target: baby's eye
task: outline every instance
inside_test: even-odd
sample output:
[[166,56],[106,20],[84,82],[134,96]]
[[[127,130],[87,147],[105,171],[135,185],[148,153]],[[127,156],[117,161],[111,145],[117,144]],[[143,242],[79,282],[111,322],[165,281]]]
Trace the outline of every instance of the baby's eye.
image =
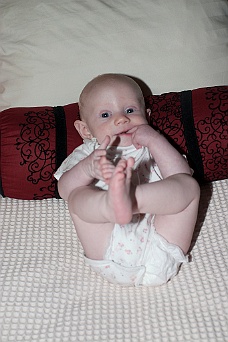
[[101,114],[102,119],[103,118],[107,118],[111,116],[111,114],[107,112],[105,112]]
[[134,109],[132,108],[128,108],[126,111],[127,114],[130,114],[134,112]]

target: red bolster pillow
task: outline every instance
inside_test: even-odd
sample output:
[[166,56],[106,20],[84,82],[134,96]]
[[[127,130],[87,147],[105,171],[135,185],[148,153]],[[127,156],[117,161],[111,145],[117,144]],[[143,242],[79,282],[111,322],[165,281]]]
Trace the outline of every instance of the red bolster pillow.
[[[20,199],[30,199],[59,198],[56,179],[52,176],[62,162],[82,141],[74,126],[74,121],[79,116],[77,102],[61,107],[10,108],[0,113],[0,191],[3,196]],[[146,105],[152,112],[149,118],[149,122],[152,126],[161,131],[180,152],[187,155],[190,165],[194,170],[194,175],[200,182],[220,180],[228,177],[227,158],[227,124],[228,102],[228,86],[216,86],[180,92],[174,92],[158,95],[152,95],[145,98]]]

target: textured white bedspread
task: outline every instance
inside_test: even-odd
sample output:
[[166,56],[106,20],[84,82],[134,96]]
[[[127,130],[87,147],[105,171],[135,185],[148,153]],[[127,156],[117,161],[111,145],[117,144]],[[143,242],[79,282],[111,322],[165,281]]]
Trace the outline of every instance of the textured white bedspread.
[[200,209],[192,253],[192,262],[183,266],[179,274],[168,284],[157,288],[145,287],[137,288],[116,286],[105,281],[84,265],[83,252],[70,219],[65,201],[61,200],[26,201],[4,198],[0,199],[0,265],[1,269],[0,284],[0,341],[68,342],[83,341],[126,341],[131,342],[160,341],[211,341],[228,341],[228,271],[227,267],[228,253],[227,197],[228,181],[224,180],[203,186]]

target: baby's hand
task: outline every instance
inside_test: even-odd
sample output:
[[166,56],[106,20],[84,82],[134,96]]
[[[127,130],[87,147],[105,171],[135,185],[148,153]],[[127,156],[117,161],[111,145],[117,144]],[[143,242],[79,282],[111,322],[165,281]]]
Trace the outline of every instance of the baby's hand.
[[99,147],[91,153],[87,160],[88,161],[86,170],[85,170],[91,178],[92,178],[105,181],[105,182],[110,178],[112,173],[114,169],[114,165],[106,158],[106,149],[110,142],[110,137],[106,136]]
[[134,145],[137,149],[141,148],[142,146],[146,147],[150,147],[149,146],[151,135],[156,134],[156,132],[152,127],[147,124],[145,124],[135,127],[135,129],[132,134],[132,141]]
[[106,156],[102,156],[100,160],[100,165],[102,176],[102,180],[107,184],[109,184],[109,182],[113,174],[115,167],[111,161],[106,158]]

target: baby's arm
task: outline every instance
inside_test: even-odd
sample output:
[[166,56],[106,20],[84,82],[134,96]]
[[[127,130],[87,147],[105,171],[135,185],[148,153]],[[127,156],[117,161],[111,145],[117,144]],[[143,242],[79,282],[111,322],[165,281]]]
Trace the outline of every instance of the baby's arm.
[[133,142],[136,147],[144,146],[148,147],[151,154],[155,160],[160,170],[163,177],[162,181],[144,184],[137,187],[135,195],[137,206],[135,212],[148,213],[156,214],[154,223],[157,232],[169,242],[178,246],[182,249],[184,253],[188,252],[192,237],[197,217],[200,192],[198,184],[191,176],[191,171],[184,157],[161,135],[148,125],[142,125],[135,129],[133,136]]
[[111,140],[107,135],[104,140],[99,147],[99,148],[94,151],[88,156],[62,175],[59,180],[58,185],[59,194],[63,199],[67,200],[71,192],[76,188],[82,186],[89,185],[95,179],[103,180],[108,182],[108,179],[113,171],[114,166],[106,158],[106,149]]
[[155,160],[159,168],[163,178],[166,178],[174,174],[181,173],[191,174],[190,168],[184,157],[169,143],[165,137],[156,131],[149,125],[142,125],[137,127],[133,134],[133,143],[138,149],[142,146],[148,147],[151,154]]

